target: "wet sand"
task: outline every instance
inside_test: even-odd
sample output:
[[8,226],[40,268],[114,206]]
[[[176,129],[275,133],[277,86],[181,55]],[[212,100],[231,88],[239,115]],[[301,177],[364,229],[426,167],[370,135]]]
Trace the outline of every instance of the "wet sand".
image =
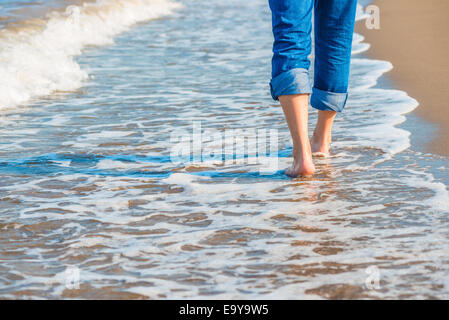
[[449,64],[447,60],[447,54],[449,50],[449,38],[447,34],[449,27],[449,20],[447,16],[449,9],[449,0],[431,0],[427,1],[409,0],[376,0],[372,3],[380,7],[380,30],[368,30],[362,20],[356,27],[356,31],[366,36],[366,41],[372,45],[367,55],[372,58],[391,61],[394,68],[388,75],[396,84],[398,88],[405,91],[411,96],[419,101],[420,106],[412,112],[437,126],[437,134],[431,137],[424,151],[449,156],[449,110],[448,106],[449,94]]

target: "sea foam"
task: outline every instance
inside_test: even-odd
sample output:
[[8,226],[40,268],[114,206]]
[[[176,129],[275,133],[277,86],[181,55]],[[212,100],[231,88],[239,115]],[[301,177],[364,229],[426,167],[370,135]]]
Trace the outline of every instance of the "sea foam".
[[82,53],[83,49],[89,46],[99,46],[113,43],[114,36],[125,31],[134,24],[168,15],[175,9],[179,7],[179,3],[166,0],[98,0],[94,2],[87,2],[79,6],[71,5],[61,12],[53,11],[44,19],[33,20],[33,23],[24,22],[22,27],[7,27],[0,31],[0,110],[15,107],[29,102],[33,99],[48,95],[57,92],[73,91],[81,87],[83,82],[88,78],[88,73],[82,69],[74,58]]

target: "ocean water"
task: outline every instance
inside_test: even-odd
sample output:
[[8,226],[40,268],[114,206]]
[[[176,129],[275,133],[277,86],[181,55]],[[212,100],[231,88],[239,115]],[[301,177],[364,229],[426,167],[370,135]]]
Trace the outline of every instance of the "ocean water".
[[[317,174],[308,178],[289,179],[281,172],[291,161],[291,143],[280,107],[270,97],[268,88],[272,40],[269,9],[266,0],[196,0],[174,1],[158,0],[36,1],[0,0],[0,259],[0,298],[204,298],[213,299],[254,298],[280,299],[343,298],[426,298],[449,299],[449,210],[447,158],[415,151],[410,146],[410,132],[399,126],[419,103],[404,92],[377,83],[392,66],[389,62],[366,59],[363,54],[370,46],[355,34],[349,96],[346,110],[336,119],[331,158],[316,158]],[[232,157],[222,160],[222,140],[211,140],[208,146],[218,157],[195,158],[196,154],[173,161],[173,148],[179,141],[173,139],[173,132],[184,132],[188,144],[198,131],[204,139],[242,129],[255,131],[265,129],[272,133],[267,151],[257,155],[257,160],[277,164],[271,171],[261,171],[251,152],[251,140],[243,151],[236,148]],[[311,109],[310,124],[316,120],[316,112]]]

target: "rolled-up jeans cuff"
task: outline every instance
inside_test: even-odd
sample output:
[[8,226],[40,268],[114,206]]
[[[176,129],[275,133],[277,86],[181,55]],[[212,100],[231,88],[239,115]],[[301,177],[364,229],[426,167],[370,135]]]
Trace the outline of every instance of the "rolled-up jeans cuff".
[[314,87],[312,91],[311,99],[310,103],[312,107],[319,110],[328,111],[332,111],[341,112],[344,108],[347,100],[348,94],[346,93],[337,93],[326,91],[321,90]]
[[309,94],[312,92],[310,84],[309,74],[307,69],[299,68],[295,68],[284,72],[271,79],[270,83],[270,87],[271,95],[274,100],[278,100],[278,97],[282,95],[301,94]]

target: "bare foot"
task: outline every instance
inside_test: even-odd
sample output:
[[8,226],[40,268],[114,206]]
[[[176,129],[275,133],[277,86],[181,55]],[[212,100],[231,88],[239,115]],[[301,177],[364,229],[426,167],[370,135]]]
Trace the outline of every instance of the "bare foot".
[[291,176],[289,177],[308,176],[313,175],[315,171],[315,167],[311,156],[310,150],[303,155],[294,156],[292,165],[285,171],[286,175]]

